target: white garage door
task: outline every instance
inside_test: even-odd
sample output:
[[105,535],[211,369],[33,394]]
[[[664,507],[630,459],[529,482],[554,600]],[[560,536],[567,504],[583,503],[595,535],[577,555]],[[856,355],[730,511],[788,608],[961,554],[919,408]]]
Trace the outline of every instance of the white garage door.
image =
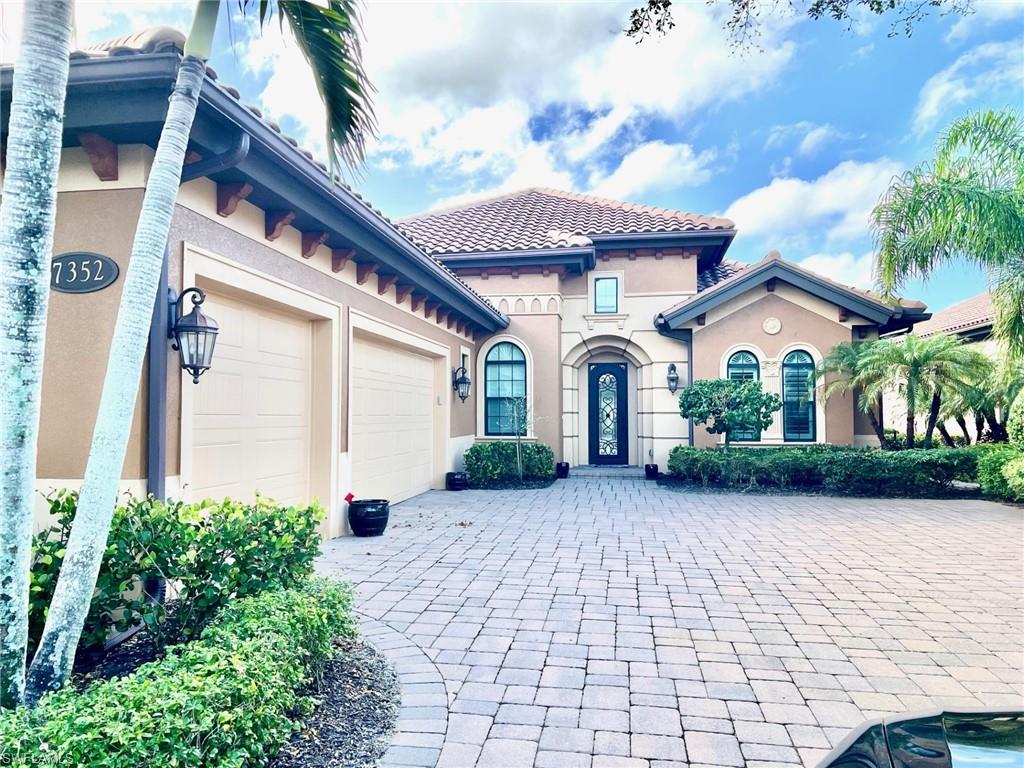
[[433,474],[433,390],[434,364],[432,359],[392,346],[357,338],[353,342],[351,391],[352,403],[352,490],[358,498],[384,498],[394,503],[431,489]]
[[286,504],[303,504],[309,502],[311,324],[307,319],[227,297],[208,294],[203,310],[218,321],[220,329],[211,369],[204,374],[194,391],[191,499],[231,497],[250,501],[256,492]]

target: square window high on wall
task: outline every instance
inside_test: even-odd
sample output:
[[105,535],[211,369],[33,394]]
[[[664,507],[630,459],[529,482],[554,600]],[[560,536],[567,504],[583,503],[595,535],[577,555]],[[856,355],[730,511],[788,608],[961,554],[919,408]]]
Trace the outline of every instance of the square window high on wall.
[[613,314],[618,313],[618,296],[619,294],[617,277],[600,277],[594,279],[594,312],[599,314],[604,313]]

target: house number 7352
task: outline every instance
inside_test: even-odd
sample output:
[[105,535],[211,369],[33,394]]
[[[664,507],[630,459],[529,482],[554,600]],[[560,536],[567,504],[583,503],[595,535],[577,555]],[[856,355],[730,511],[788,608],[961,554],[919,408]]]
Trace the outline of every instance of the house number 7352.
[[116,281],[119,271],[117,264],[110,258],[99,254],[81,252],[58,255],[52,259],[51,266],[51,288],[56,291],[68,293],[86,293],[100,290],[107,287]]

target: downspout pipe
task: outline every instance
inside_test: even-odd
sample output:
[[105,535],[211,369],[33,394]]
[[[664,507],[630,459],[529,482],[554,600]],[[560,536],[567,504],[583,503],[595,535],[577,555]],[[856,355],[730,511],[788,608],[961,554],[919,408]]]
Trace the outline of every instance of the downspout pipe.
[[[166,344],[169,336],[167,303],[169,295],[169,271],[170,248],[166,245],[158,290],[149,333],[149,363],[147,375],[147,443],[146,447],[147,493],[159,499],[166,498],[166,446],[168,359]],[[245,160],[250,148],[250,138],[247,132],[240,131],[227,151],[185,166],[182,171],[181,179],[182,183],[230,169]]]
[[[687,349],[687,387],[693,382],[693,359],[692,338],[693,334],[692,329],[684,329],[672,330],[665,321],[659,318],[655,323],[657,331],[661,335],[681,342],[685,344]],[[694,429],[692,419],[687,419],[689,447],[693,447],[694,443]]]

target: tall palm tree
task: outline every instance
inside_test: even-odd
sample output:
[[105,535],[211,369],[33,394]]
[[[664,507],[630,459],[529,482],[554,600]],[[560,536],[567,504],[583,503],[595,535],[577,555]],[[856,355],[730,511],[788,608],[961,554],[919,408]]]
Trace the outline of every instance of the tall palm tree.
[[[43,693],[59,688],[68,677],[90,603],[111,522],[146,348],[149,326],[187,146],[221,5],[219,0],[199,0],[149,177],[122,293],[93,439],[79,498],[76,517],[42,636],[28,674],[26,702],[33,705]],[[282,25],[287,22],[311,68],[327,112],[328,143],[333,173],[340,159],[354,169],[363,160],[365,141],[374,128],[369,96],[372,89],[362,71],[358,13],[353,0],[330,0],[320,4],[307,0],[235,0],[243,12],[257,13],[261,25],[278,18]]]
[[867,416],[881,446],[885,447],[888,442],[884,432],[883,424],[879,420],[878,407],[881,401],[877,395],[872,398],[865,396],[865,390],[869,384],[875,383],[876,372],[867,368],[864,364],[865,355],[874,342],[868,341],[857,343],[845,343],[837,345],[819,364],[816,371],[816,377],[822,380],[829,376],[835,377],[832,381],[824,383],[822,391],[823,401],[837,394],[845,396],[849,391],[855,393],[858,409]]
[[867,382],[864,388],[864,397],[879,398],[895,381],[906,402],[906,444],[909,449],[915,447],[915,415],[926,408],[928,416],[925,443],[929,447],[941,408],[943,390],[959,389],[989,363],[984,355],[955,337],[943,335],[921,338],[911,334],[897,341],[883,340],[873,343],[863,355],[861,362]]
[[0,207],[0,391],[0,542],[0,708],[18,705],[24,696],[34,487],[51,257],[57,196],[57,187],[72,18],[72,0],[52,0],[25,4],[22,42],[14,72],[3,195]]
[[939,141],[934,159],[897,178],[873,213],[873,226],[878,246],[877,267],[881,286],[891,293],[912,277],[926,277],[940,266],[960,259],[975,263],[988,271],[995,311],[994,331],[1016,357],[1024,356],[1024,120],[1013,111],[983,111],[956,120]]

